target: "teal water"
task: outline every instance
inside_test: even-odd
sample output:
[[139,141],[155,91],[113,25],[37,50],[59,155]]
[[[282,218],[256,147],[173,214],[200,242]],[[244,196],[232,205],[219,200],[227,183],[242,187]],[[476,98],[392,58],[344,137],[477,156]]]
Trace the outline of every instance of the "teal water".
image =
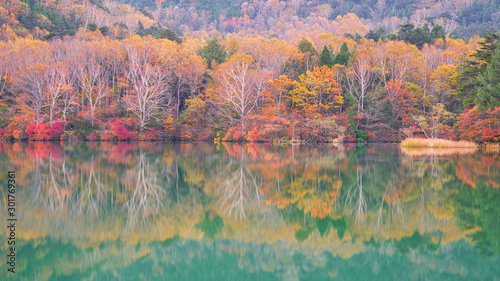
[[[6,228],[0,231],[0,253],[4,257],[0,267],[0,280],[500,280],[500,161],[498,153],[460,150],[403,150],[393,145],[377,145],[365,147],[303,146],[292,147],[252,144],[90,143],[69,144],[47,143],[0,143],[0,182],[6,187],[8,170],[16,170],[16,274],[9,273],[6,258],[8,251]],[[7,223],[7,187],[0,194],[0,222]]]

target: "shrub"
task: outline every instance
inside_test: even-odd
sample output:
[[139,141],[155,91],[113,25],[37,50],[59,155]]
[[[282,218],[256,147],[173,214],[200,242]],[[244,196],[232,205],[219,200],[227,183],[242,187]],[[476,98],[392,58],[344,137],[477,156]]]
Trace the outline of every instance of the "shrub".
[[244,140],[244,135],[245,137],[244,131],[243,131],[241,126],[233,126],[232,128],[231,126],[222,140],[225,141],[234,141],[236,142]]
[[36,123],[29,124],[26,130],[26,134],[28,135],[30,141],[31,140],[35,140],[39,141],[50,140],[51,137],[50,132],[50,127],[48,123],[44,123],[40,122],[35,124]]
[[82,140],[86,139],[86,137],[90,135],[93,131],[91,120],[88,119],[81,115],[78,115],[74,120],[73,118],[74,135],[77,139]]
[[254,142],[259,141],[259,131],[255,125],[249,133],[248,131],[248,140]]
[[18,129],[18,125],[16,122],[12,122],[8,124],[7,127],[4,128],[2,138],[5,140],[14,140],[14,131]]
[[356,139],[356,135],[347,134],[346,136],[345,134],[344,141],[350,142],[354,142]]
[[171,116],[167,116],[165,120],[163,122],[163,126],[168,138],[173,138],[175,130],[175,121]]
[[51,128],[49,123],[41,123],[43,122],[29,124],[26,130],[25,134],[17,131],[22,131],[20,130],[14,130],[14,135],[13,135],[16,140],[22,140],[26,138],[30,140],[44,141],[55,140],[60,140],[60,135],[64,130],[63,126],[66,121],[58,120],[53,123]]
[[64,128],[66,124],[66,121],[62,120],[54,120],[52,126],[50,129],[50,139],[53,140],[60,140],[60,137],[63,132],[64,132]]
[[118,139],[114,133],[113,131],[108,131],[101,132],[101,141],[114,141]]
[[117,139],[121,141],[134,140],[138,140],[138,137],[127,130],[127,128],[123,125],[118,125],[120,126],[113,127],[113,131],[117,137]]
[[87,140],[91,141],[95,141],[99,140],[99,137],[97,133],[95,132],[93,133],[88,136],[87,135]]
[[157,140],[161,140],[162,138],[163,133],[160,131],[154,128],[149,128],[144,132],[139,135],[139,140],[144,141],[150,141]]
[[230,127],[227,132],[222,139],[222,141],[232,141],[233,131],[237,128],[233,127]]
[[129,131],[130,130],[135,131],[138,129],[136,125],[133,121],[128,118],[124,117],[121,118],[110,120],[111,127],[118,140],[122,141],[131,140],[138,140],[138,139],[137,135]]
[[303,135],[303,139],[311,141],[329,142],[342,135],[346,128],[338,125],[334,116],[329,117],[323,117],[311,119],[308,119],[306,124],[306,130]]
[[17,129],[13,131],[13,136],[15,140],[24,141],[22,140],[27,140],[28,138],[27,134],[22,130],[19,130]]
[[375,133],[371,132],[367,132],[367,136],[369,141],[373,141],[374,140],[376,136]]
[[66,132],[65,135],[64,134],[66,140],[70,142],[75,142],[80,140],[76,135],[74,131],[68,131],[70,132]]
[[194,134],[189,131],[185,130],[182,130],[180,136],[181,140],[190,141],[188,140],[193,140],[194,136]]

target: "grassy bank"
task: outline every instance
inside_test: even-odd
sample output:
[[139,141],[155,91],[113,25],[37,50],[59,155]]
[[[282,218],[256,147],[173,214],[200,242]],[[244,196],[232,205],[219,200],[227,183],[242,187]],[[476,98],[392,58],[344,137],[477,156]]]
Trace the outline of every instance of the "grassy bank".
[[407,138],[401,142],[401,147],[405,147],[408,148],[413,147],[436,148],[477,148],[478,146],[476,143],[467,141],[456,141],[441,139],[435,139],[413,138]]

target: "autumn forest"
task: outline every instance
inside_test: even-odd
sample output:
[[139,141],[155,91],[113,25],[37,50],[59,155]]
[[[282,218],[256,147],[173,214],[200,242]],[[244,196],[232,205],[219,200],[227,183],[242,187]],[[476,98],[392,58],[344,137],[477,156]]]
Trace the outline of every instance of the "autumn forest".
[[498,280],[500,255],[500,0],[251,0],[0,0],[0,183],[0,221],[9,226],[0,231],[0,280],[333,280]]
[[[200,26],[192,31],[185,24],[183,30],[173,23],[167,28],[169,13],[159,0],[154,11],[140,13],[129,5],[113,2],[91,3],[81,6],[67,2],[25,2],[10,0],[2,2],[0,57],[0,138],[6,140],[187,140],[319,142],[344,141],[352,142],[399,141],[408,137],[463,139],[478,142],[497,142],[500,135],[499,62],[498,35],[493,33],[464,38],[451,37],[446,21],[418,21],[413,17],[395,24],[394,29],[369,21],[349,12],[329,20],[334,10],[329,4],[319,6],[301,22],[301,3],[269,1],[254,16],[278,21],[261,31],[250,18],[254,4],[241,4],[241,17],[234,28],[216,29]],[[295,21],[290,22],[286,13],[293,13],[293,3],[297,4]],[[128,8],[123,17],[118,10]]]

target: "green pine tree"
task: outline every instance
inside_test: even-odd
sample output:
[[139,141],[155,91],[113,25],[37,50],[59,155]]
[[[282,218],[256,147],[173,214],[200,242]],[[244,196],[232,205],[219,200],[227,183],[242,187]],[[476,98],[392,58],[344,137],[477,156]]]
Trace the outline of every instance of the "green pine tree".
[[160,37],[161,38],[165,38],[171,41],[178,42],[176,43],[180,44],[182,43],[182,39],[171,29],[169,28],[167,28],[161,32]]
[[328,46],[324,45],[323,49],[319,57],[318,65],[320,66],[324,66],[325,65],[329,67],[333,66],[334,64],[334,60],[330,51],[327,47]]
[[204,58],[207,63],[209,69],[212,69],[212,61],[215,60],[218,64],[222,63],[227,59],[228,55],[228,53],[223,46],[219,43],[217,38],[215,37],[208,41],[206,46],[205,46],[199,51],[199,55],[203,58]]
[[93,23],[89,23],[87,26],[87,28],[89,31],[93,31],[97,30],[97,24]]
[[483,86],[478,79],[479,75],[485,76],[486,68],[490,62],[494,53],[497,48],[500,41],[500,35],[487,32],[489,33],[484,37],[484,41],[480,42],[481,48],[472,55],[472,60],[466,59],[459,67],[459,71],[457,79],[457,87],[458,95],[464,106],[468,108],[476,104],[477,100],[476,99],[478,90]]
[[432,40],[440,38],[444,40],[445,40],[446,35],[444,30],[442,26],[438,25],[436,25],[432,28],[431,33],[431,38]]
[[137,34],[140,36],[144,36],[145,32],[144,30],[144,26],[142,22],[140,21],[138,21],[138,29]]
[[500,106],[500,50],[497,48],[494,53],[489,64],[486,66],[486,70],[484,74],[479,74],[478,79],[481,86],[478,91],[476,99],[476,103],[483,109],[488,108],[494,108]]
[[334,60],[334,64],[338,64],[347,65],[348,64],[351,53],[350,53],[347,45],[346,42],[344,42],[341,47],[340,52],[336,55]]

